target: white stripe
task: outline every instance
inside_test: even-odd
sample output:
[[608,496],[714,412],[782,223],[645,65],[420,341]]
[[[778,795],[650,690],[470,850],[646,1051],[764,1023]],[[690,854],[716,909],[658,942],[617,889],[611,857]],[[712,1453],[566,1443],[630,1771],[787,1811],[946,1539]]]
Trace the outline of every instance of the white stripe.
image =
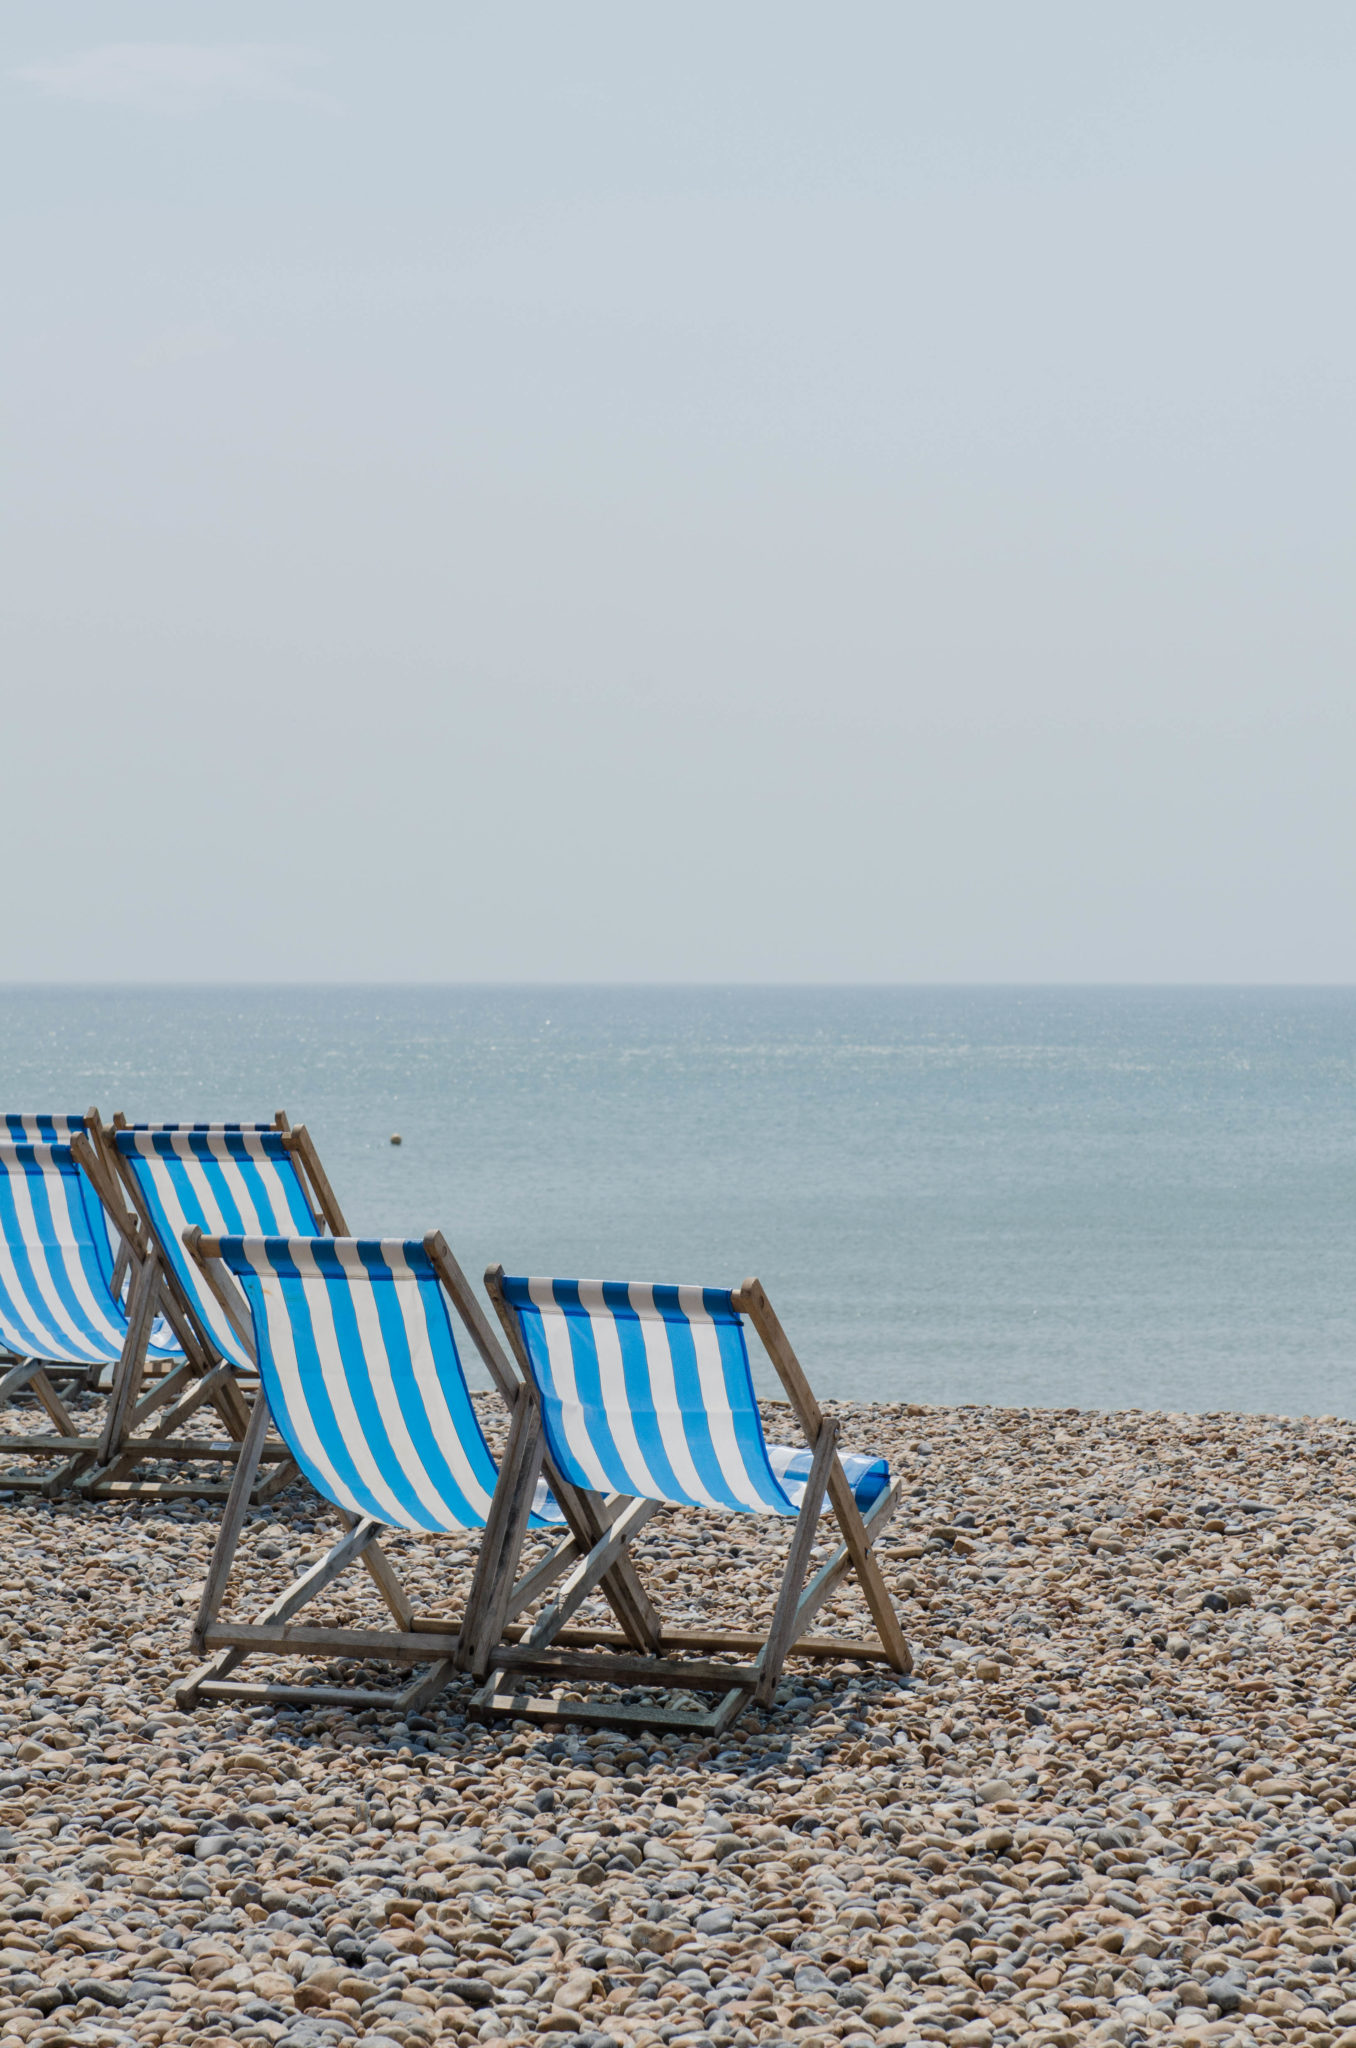
[[87,1222],[80,1187],[72,1184],[71,1177],[54,1167],[43,1176],[55,1210],[59,1207],[64,1216],[65,1232],[61,1247],[71,1255],[62,1260],[62,1266],[81,1307],[95,1328],[120,1349],[126,1335],[126,1322],[113,1311],[111,1294],[102,1299],[94,1293],[79,1254],[80,1244],[85,1241],[75,1222],[73,1204],[79,1204],[81,1221]]
[[631,1303],[640,1320],[657,1422],[669,1462],[679,1483],[693,1500],[725,1511],[729,1505],[711,1495],[700,1478],[684,1428],[666,1322],[654,1303],[653,1285],[634,1283],[627,1289]]
[[[415,1526],[408,1513],[389,1490],[369,1446],[354,1405],[335,1326],[328,1291],[306,1240],[291,1240],[287,1249],[301,1276],[321,1370],[343,1444],[373,1498],[381,1505],[386,1520],[393,1526],[411,1528]],[[374,1382],[372,1386],[385,1421],[387,1415],[381,1387]],[[280,1314],[287,1314],[279,1285]]]
[[[424,1292],[408,1266],[402,1241],[382,1246],[387,1263],[397,1282],[396,1299],[402,1315],[415,1378],[431,1431],[466,1502],[484,1519],[488,1515],[491,1499],[473,1468],[449,1408],[437,1368],[428,1326]],[[444,1502],[441,1513],[458,1527],[465,1526],[448,1503]]]
[[[211,1290],[202,1282],[196,1268],[183,1250],[182,1233],[197,1218],[190,1219],[179,1200],[169,1161],[157,1154],[149,1143],[146,1152],[138,1148],[134,1166],[143,1185],[153,1194],[163,1215],[166,1232],[157,1231],[166,1260],[182,1281],[197,1312],[222,1356],[237,1367],[252,1364]],[[204,1234],[211,1236],[225,1235],[215,1204],[205,1204],[203,1222]]]
[[[0,1281],[18,1309],[25,1313],[28,1330],[21,1324],[5,1325],[6,1340],[14,1350],[30,1355],[44,1355],[57,1360],[65,1350],[65,1339],[50,1316],[46,1302],[33,1300],[29,1285],[21,1279],[5,1236],[0,1232]],[[91,1347],[82,1341],[83,1346],[78,1363],[109,1362],[93,1356]],[[22,1168],[16,1163],[13,1170],[6,1170],[6,1176],[12,1186],[24,1177]],[[45,1340],[41,1347],[35,1347],[32,1340],[35,1335]]]
[[695,1286],[679,1286],[678,1299],[691,1327],[702,1394],[717,1460],[731,1492],[753,1512],[763,1514],[778,1512],[758,1492],[747,1470],[734,1431],[719,1342],[712,1320],[704,1305],[702,1288]]
[[602,1282],[579,1282],[578,1287],[581,1304],[588,1314],[597,1353],[604,1411],[630,1484],[627,1491],[648,1499],[663,1499],[664,1492],[649,1468],[637,1438],[627,1392],[621,1346],[615,1317],[604,1299]]
[[[81,1360],[89,1360],[97,1356],[97,1349],[80,1329],[59,1297],[46,1248],[40,1244],[28,1175],[20,1168],[10,1174],[20,1231],[47,1316],[54,1327],[60,1331]],[[120,1349],[122,1334],[114,1332],[110,1340]],[[68,1214],[66,1220],[68,1235],[70,1227]],[[97,1313],[93,1319],[97,1325]]]
[[[347,1241],[338,1247],[338,1255],[346,1278],[367,1377],[396,1460],[423,1506],[436,1522],[447,1525],[450,1508],[430,1477],[409,1433],[394,1387],[391,1359],[381,1324],[375,1296],[376,1285],[396,1284],[373,1279],[361,1261],[353,1241]],[[417,1526],[407,1510],[401,1510],[405,1526]],[[327,1284],[327,1312],[333,1313]],[[424,1347],[428,1347],[427,1332],[422,1332]],[[358,1361],[350,1362],[350,1371],[358,1368]],[[405,1267],[404,1279],[413,1279]]]
[[359,1517],[368,1511],[334,1469],[317,1430],[302,1388],[290,1316],[283,1300],[282,1285],[267,1266],[256,1264],[253,1268],[258,1277],[263,1300],[268,1343],[286,1415],[273,1417],[279,1426],[321,1476],[334,1501]]
[[545,1338],[555,1389],[561,1403],[561,1419],[568,1446],[589,1486],[606,1493],[614,1490],[610,1477],[588,1435],[576,1384],[567,1317],[555,1301],[550,1279],[531,1279],[528,1284],[530,1298],[541,1312],[541,1325]]
[[[207,1153],[223,1171],[243,1220],[243,1227],[238,1229],[239,1235],[257,1237],[288,1235],[290,1219],[280,1227],[270,1214],[261,1214],[236,1160],[227,1149],[224,1136],[219,1133],[202,1133]],[[202,1153],[193,1144],[187,1133],[173,1138],[174,1149],[188,1168],[195,1191],[206,1191],[210,1183]],[[227,1227],[223,1216],[212,1234],[224,1233]],[[237,1234],[237,1226],[229,1226],[232,1234]]]

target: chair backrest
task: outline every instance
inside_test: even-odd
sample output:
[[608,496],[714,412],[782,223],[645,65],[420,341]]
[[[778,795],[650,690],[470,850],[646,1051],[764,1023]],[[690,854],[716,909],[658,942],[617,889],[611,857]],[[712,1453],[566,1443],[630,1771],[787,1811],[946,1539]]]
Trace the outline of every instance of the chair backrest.
[[498,1474],[467,1388],[441,1283],[422,1243],[417,1241],[310,1238],[223,1239],[218,1254],[244,1290],[251,1312],[261,1383],[274,1423],[313,1486],[341,1509],[400,1528],[444,1530],[484,1527]]
[[114,1128],[135,1131],[182,1132],[188,1131],[199,1132],[248,1132],[271,1131],[279,1128],[275,1122],[210,1122],[137,1122],[115,1125]]
[[250,1364],[248,1353],[182,1242],[183,1230],[196,1225],[208,1236],[311,1237],[319,1227],[283,1133],[272,1127],[220,1126],[196,1129],[157,1127],[115,1129],[108,1134],[135,1183],[138,1209],[154,1233],[160,1249],[221,1356],[240,1368]]
[[517,1319],[540,1398],[550,1452],[566,1478],[585,1488],[738,1512],[788,1516],[795,1506],[772,1469],[755,1398],[742,1320],[731,1304],[730,1291],[687,1286],[503,1277],[499,1287]]
[[[0,1141],[0,1342],[15,1353],[67,1364],[113,1364],[119,1359],[128,1330],[124,1313],[112,1290],[113,1267],[103,1209],[67,1145]],[[166,1345],[155,1345],[155,1356],[178,1356]]]
[[68,1143],[72,1135],[83,1133],[86,1127],[86,1120],[83,1113],[8,1113],[1,1118],[4,1136],[14,1143]]

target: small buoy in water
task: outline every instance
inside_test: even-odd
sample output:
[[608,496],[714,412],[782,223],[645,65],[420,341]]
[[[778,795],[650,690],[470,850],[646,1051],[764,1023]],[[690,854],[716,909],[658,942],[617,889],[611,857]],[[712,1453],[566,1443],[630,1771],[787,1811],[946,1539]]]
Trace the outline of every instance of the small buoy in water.
[[391,1146],[398,1146],[402,1144],[402,1138],[400,1134],[391,1134],[390,1141]]

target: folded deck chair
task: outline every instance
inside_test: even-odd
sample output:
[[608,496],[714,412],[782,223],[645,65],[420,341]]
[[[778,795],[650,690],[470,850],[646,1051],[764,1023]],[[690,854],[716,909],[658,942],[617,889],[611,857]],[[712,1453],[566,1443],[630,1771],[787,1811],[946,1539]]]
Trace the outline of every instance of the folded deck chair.
[[[0,1404],[24,1390],[38,1398],[56,1433],[0,1436],[0,1454],[62,1459],[58,1472],[0,1471],[0,1486],[19,1491],[60,1491],[92,1463],[99,1449],[99,1436],[83,1432],[53,1384],[52,1368],[62,1368],[93,1385],[100,1374],[117,1374],[133,1348],[176,1377],[191,1372],[181,1337],[158,1314],[163,1305],[154,1288],[134,1286],[124,1304],[110,1232],[121,1222],[100,1199],[99,1182],[81,1170],[72,1147],[64,1142],[0,1139],[0,1342],[12,1362],[0,1376]],[[25,1126],[83,1128],[83,1118],[6,1118],[6,1127]]]
[[[132,1358],[116,1376],[94,1467],[78,1476],[79,1491],[101,1497],[144,1496],[225,1499],[229,1482],[190,1476],[132,1476],[145,1461],[198,1467],[235,1462],[249,1423],[252,1358],[182,1246],[181,1231],[192,1224],[215,1230],[241,1228],[313,1232],[344,1223],[305,1126],[290,1129],[281,1113],[272,1124],[104,1125],[91,1111],[85,1138],[72,1146],[89,1175],[111,1183],[109,1203],[121,1198],[124,1228],[157,1274],[161,1296],[175,1305],[178,1325],[190,1334],[196,1382],[157,1427],[152,1449],[138,1433],[167,1397],[165,1382],[142,1393],[145,1358]],[[258,1488],[263,1500],[296,1477],[295,1464],[276,1442],[261,1449],[261,1461],[273,1468]],[[174,1435],[203,1403],[210,1403],[224,1427],[214,1438]]]
[[[186,1242],[202,1276],[256,1358],[262,1387],[207,1576],[194,1634],[195,1648],[215,1653],[175,1693],[181,1708],[207,1698],[397,1706],[406,1712],[434,1697],[471,1658],[475,1644],[499,1636],[604,1535],[603,1515],[564,1486],[557,1500],[539,1483],[540,1425],[536,1402],[518,1380],[441,1235],[416,1241],[316,1238],[212,1239],[190,1229]],[[347,1530],[330,1550],[251,1623],[218,1619],[248,1507],[251,1466],[270,1417],[315,1490],[338,1510]],[[383,1530],[486,1532],[463,1614],[417,1613],[379,1541]],[[329,1683],[246,1683],[229,1675],[247,1655],[256,1653],[424,1666],[401,1693]],[[298,1625],[293,1618],[361,1557],[395,1623],[385,1629]],[[512,1416],[506,1465],[526,1491],[522,1500],[503,1485],[470,1397],[449,1312],[453,1307]],[[561,1540],[525,1575],[501,1580],[487,1567],[503,1559],[502,1530],[556,1530]],[[609,1595],[626,1615],[629,1574],[622,1566],[608,1576]]]
[[[567,1629],[590,1586],[587,1565],[517,1646],[496,1646],[479,1660],[486,1681],[472,1703],[475,1714],[723,1731],[751,1701],[771,1702],[787,1654],[881,1662],[907,1674],[912,1659],[872,1549],[903,1494],[881,1458],[837,1455],[837,1423],[824,1415],[759,1282],[733,1290],[507,1277],[495,1266],[485,1280],[520,1368],[532,1381],[540,1407],[546,1456],[562,1480],[578,1489],[729,1514],[777,1516],[795,1523],[768,1630],[760,1634],[657,1627],[647,1654],[637,1656],[611,1631]],[[706,1714],[670,1712],[649,1704],[616,1707],[558,1694],[542,1699],[517,1690],[521,1678],[546,1674],[572,1681],[716,1693],[718,1703]],[[754,1393],[743,1320],[747,1316],[765,1347],[804,1435],[802,1446],[768,1448]],[[849,1575],[855,1575],[878,1631],[866,1641],[806,1637],[809,1622]],[[806,1577],[822,1511],[837,1521],[841,1547],[806,1584]],[[628,1524],[625,1514],[616,1517],[597,1549],[602,1557]]]

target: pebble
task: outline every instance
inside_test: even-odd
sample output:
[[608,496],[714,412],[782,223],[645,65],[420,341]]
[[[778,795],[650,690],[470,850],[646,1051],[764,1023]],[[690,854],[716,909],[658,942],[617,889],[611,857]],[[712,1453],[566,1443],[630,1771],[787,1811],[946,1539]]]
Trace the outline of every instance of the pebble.
[[[196,2043],[202,2048],[499,2048],[762,2048],[762,2044],[1068,2048],[1075,2042],[1356,2048],[1356,1732],[1352,1727],[1353,1425],[1306,1419],[832,1405],[847,1442],[887,1451],[909,1494],[879,1553],[918,1658],[911,1680],[869,1666],[791,1667],[770,1713],[749,1713],[719,1742],[468,1725],[462,1684],[420,1715],[221,1706],[184,1716],[167,1704],[214,1535],[215,1511],[193,1504],[0,1503],[0,2048]],[[638,1555],[674,1621],[746,1625],[767,1602],[785,1529],[674,1513],[652,1523]],[[298,1487],[256,1518],[245,1538],[242,1612],[262,1604],[333,1538],[329,1514]],[[473,1560],[475,1544],[391,1538],[400,1571],[430,1605]],[[357,1574],[330,1595],[335,1616],[380,1619]],[[850,1591],[822,1626],[864,1628],[864,1609]]]

